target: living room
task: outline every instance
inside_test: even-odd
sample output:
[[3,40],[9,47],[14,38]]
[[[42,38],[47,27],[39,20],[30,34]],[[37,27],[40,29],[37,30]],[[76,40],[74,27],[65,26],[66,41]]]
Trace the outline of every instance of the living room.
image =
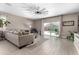
[[[79,7],[78,9],[79,4],[77,3],[71,3],[73,4],[65,3],[42,3],[44,4],[37,3],[39,4],[33,3],[0,3],[0,28],[1,26],[0,31],[0,54],[3,55],[74,55],[72,54],[77,55],[79,54],[79,47],[77,41],[78,43],[78,37],[75,36],[79,36],[78,34],[79,28]],[[73,35],[74,33],[74,37]]]

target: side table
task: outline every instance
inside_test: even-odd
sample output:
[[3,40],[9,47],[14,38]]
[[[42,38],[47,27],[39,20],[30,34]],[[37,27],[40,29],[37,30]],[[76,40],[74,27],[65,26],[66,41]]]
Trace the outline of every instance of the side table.
[[5,37],[3,31],[0,31],[0,41],[4,39]]

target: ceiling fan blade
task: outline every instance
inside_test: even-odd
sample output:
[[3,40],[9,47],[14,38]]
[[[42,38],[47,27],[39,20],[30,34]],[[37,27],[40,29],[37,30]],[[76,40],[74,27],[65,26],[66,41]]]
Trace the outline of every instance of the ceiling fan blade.
[[27,11],[31,11],[32,12],[36,10],[35,7],[29,6],[30,7],[25,7]]
[[46,14],[49,13],[47,12],[49,11],[45,11],[41,13]]
[[45,11],[43,12],[47,12],[49,11]]
[[44,8],[39,11],[42,11],[47,10]]

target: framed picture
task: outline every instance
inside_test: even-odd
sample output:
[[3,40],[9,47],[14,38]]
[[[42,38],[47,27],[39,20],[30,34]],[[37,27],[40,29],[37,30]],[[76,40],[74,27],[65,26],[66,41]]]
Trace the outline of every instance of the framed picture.
[[63,21],[63,26],[74,26],[74,21]]

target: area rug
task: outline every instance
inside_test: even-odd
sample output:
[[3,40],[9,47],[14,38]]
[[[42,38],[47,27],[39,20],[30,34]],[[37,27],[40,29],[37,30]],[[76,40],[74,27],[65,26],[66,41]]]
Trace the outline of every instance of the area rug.
[[36,48],[36,47],[41,45],[43,43],[49,39],[43,38],[45,37],[38,36],[35,40],[34,38],[34,43],[25,47],[30,48]]

